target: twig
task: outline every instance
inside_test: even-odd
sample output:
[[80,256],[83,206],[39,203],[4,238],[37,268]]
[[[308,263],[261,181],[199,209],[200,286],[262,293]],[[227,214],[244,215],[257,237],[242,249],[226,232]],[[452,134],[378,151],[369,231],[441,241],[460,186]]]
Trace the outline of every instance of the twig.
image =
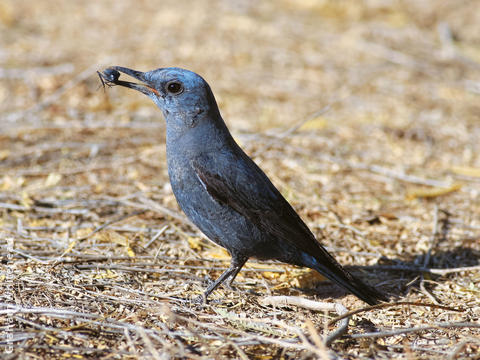
[[[80,322],[81,321],[86,323],[84,324],[94,324],[104,326],[115,330],[122,329],[117,333],[123,333],[123,329],[126,328],[133,331],[137,331],[139,326],[124,322],[118,321],[108,318],[100,314],[80,312],[59,308],[37,307],[34,306],[30,307],[23,306],[0,302],[0,315],[8,315],[8,316],[16,314],[40,314],[45,316],[49,316],[61,319],[75,319]],[[148,334],[152,334],[157,331],[153,329],[144,329]],[[77,325],[71,328],[77,328],[83,325]]]
[[394,303],[387,303],[379,304],[358,309],[351,311],[331,320],[328,325],[332,325],[337,322],[346,318],[363,312],[380,309],[388,308],[398,306],[413,306],[428,307],[432,308],[452,311],[459,312],[463,312],[466,310],[462,308],[457,309],[447,306],[440,305],[434,304],[429,304],[418,302],[398,302]]
[[[424,258],[423,265],[424,268],[427,268],[430,262],[431,254],[433,247],[435,246],[438,233],[438,206],[436,203],[434,209],[433,220],[432,233],[430,237],[430,243],[429,248]],[[420,277],[420,289],[434,304],[439,304],[439,302],[425,287],[424,278],[426,273],[422,273]]]
[[72,317],[85,318],[99,318],[102,316],[98,314],[85,313],[73,311],[65,309],[52,308],[44,307],[28,307],[7,303],[0,302],[0,315],[5,315],[21,313],[30,314],[34,314],[53,315],[60,316],[64,318]]
[[50,262],[47,260],[43,260],[26,253],[21,251],[17,249],[12,249],[11,251],[25,258],[30,259],[38,263],[45,265],[46,265]]
[[476,266],[460,267],[456,268],[442,269],[427,269],[427,271],[433,274],[440,275],[445,275],[447,274],[460,272],[467,271],[475,271],[480,270],[480,264]]
[[25,211],[29,210],[29,208],[25,206],[13,204],[7,203],[0,203],[0,208],[6,209],[8,210],[21,211]]
[[354,169],[360,169],[367,170],[371,172],[380,174],[385,176],[391,178],[405,182],[434,187],[448,187],[452,185],[447,182],[430,179],[426,179],[412,175],[410,175],[380,166],[360,163],[355,163],[349,162],[347,165]]
[[416,272],[420,272],[418,273],[424,272],[436,275],[441,275],[441,276],[453,273],[461,272],[466,271],[475,271],[480,270],[480,265],[471,266],[454,268],[441,269],[418,267],[414,266],[402,265],[373,265],[371,266],[364,266],[361,268],[366,269],[389,270],[395,271],[399,270],[403,271]]
[[437,236],[438,234],[438,206],[436,203],[434,207],[433,220],[432,233],[430,237],[430,245],[428,250],[424,258],[423,265],[424,268],[427,268],[429,266],[431,255],[432,250],[435,245]]
[[76,240],[81,241],[82,241],[86,240],[92,236],[100,231],[105,229],[106,228],[110,225],[124,220],[128,218],[140,215],[145,213],[148,210],[144,209],[146,210],[141,210],[135,211],[131,213],[123,215],[120,216],[107,222],[93,230],[92,232],[85,236],[78,239]]
[[41,67],[36,67],[20,69],[8,69],[0,68],[0,78],[9,79],[24,79],[28,77],[48,75],[60,75],[73,72],[75,68],[73,64],[68,63],[56,65]]
[[435,304],[440,304],[440,303],[430,291],[426,289],[424,279],[424,274],[422,274],[420,280],[420,288],[421,292],[425,295]]
[[168,225],[165,225],[143,246],[145,250],[147,248],[156,240],[165,232],[168,227]]
[[50,208],[39,206],[27,206],[5,203],[0,203],[0,208],[4,208],[8,210],[13,210],[23,212],[32,211],[48,213],[54,214],[55,213],[67,213],[75,215],[82,215],[88,213],[89,209],[67,209],[59,208],[61,209]]
[[[126,271],[134,272],[157,273],[159,274],[171,272],[174,273],[174,272],[184,274],[186,269],[193,270],[201,270],[224,271],[227,269],[223,267],[201,266],[186,265],[176,264],[166,264],[146,263],[144,264],[135,264],[138,266],[124,266],[120,264],[113,264],[103,265],[99,264],[89,265],[78,265],[77,268],[80,269],[106,269]],[[266,272],[270,273],[273,272],[277,273],[281,273],[284,271],[272,269],[262,269],[247,267],[241,271],[244,272],[253,272],[257,273]],[[151,269],[156,266],[161,266],[163,269]],[[175,268],[165,268],[165,266],[171,266]],[[139,267],[138,265],[144,265],[146,268]],[[80,262],[86,262],[85,260]]]
[[451,328],[480,328],[480,323],[450,323],[444,322],[442,323],[438,323],[431,325],[420,327],[406,328],[389,331],[378,332],[374,332],[359,334],[355,334],[349,335],[347,336],[354,339],[365,338],[371,338],[386,337],[400,335],[414,332],[418,332],[430,330],[446,329]]
[[326,360],[330,359],[329,358],[327,346],[330,344],[325,344],[319,335],[313,323],[310,319],[306,319],[305,322],[307,328],[311,336],[314,343],[322,354],[321,359]]
[[438,24],[437,29],[441,43],[442,43],[441,56],[447,60],[456,60],[463,64],[475,69],[479,69],[480,67],[479,63],[466,56],[462,53],[458,51],[455,45],[454,40],[454,36],[452,32],[448,23],[442,21]]
[[[77,356],[82,353],[82,358],[88,356],[97,355],[93,358],[101,358],[110,356],[111,352],[110,348],[98,348],[77,346],[73,346],[69,344],[68,346],[62,346],[50,344],[46,345],[38,344],[35,342],[30,343],[26,346],[25,340],[34,338],[38,335],[32,334],[26,334],[23,339],[13,339],[17,342],[22,341],[22,343],[18,345],[12,343],[12,347],[15,348],[23,349],[24,352],[27,347],[29,351],[30,350],[43,350],[44,352],[51,353],[53,349],[63,353],[65,358],[68,353],[73,353]],[[116,349],[115,352],[118,355],[124,355],[127,357],[135,357],[137,354],[126,351],[120,349]],[[15,354],[11,354],[14,356],[10,357],[2,356],[2,359],[7,360],[13,360],[18,358]],[[68,357],[72,357],[71,355]]]
[[402,172],[398,172],[388,168],[377,165],[357,162],[346,161],[335,156],[325,155],[321,157],[327,161],[341,165],[353,169],[364,170],[382,175],[386,177],[391,178],[405,182],[434,187],[442,187],[446,188],[452,185],[448,182],[430,179],[427,179],[412,175],[409,175]]
[[[261,343],[272,344],[287,348],[298,350],[307,350],[320,355],[320,353],[318,349],[307,341],[299,344],[294,339],[284,340],[265,336],[258,334],[254,334],[253,337],[256,341],[260,341]],[[201,328],[209,329],[221,333],[233,334],[235,334],[247,337],[252,336],[252,335],[242,330],[221,328],[209,322],[199,321],[177,315],[176,317],[184,321],[195,325]],[[302,331],[297,327],[287,325],[281,321],[269,320],[269,323],[282,327],[291,333],[296,334],[301,338]],[[260,322],[258,319],[247,319],[251,322]],[[214,321],[214,318],[210,314],[209,319]],[[223,315],[222,317],[216,317],[219,319],[223,319]],[[262,320],[261,324],[265,324]],[[241,320],[246,321],[243,318]]]
[[435,76],[437,72],[432,70],[435,69],[427,63],[422,62],[406,54],[396,50],[387,47],[381,44],[371,42],[363,41],[356,41],[355,44],[358,49],[371,55],[377,56],[381,58],[385,59],[397,65],[404,66],[404,67],[420,71],[431,76]]
[[142,339],[145,346],[153,357],[154,359],[159,360],[163,358],[156,349],[152,342],[148,336],[145,330],[142,326],[137,326],[135,331],[139,334]]
[[442,21],[437,24],[437,30],[442,47],[441,52],[443,57],[448,60],[451,60],[455,58],[457,54],[454,43],[453,36],[452,32],[447,22]]
[[129,333],[128,329],[125,328],[124,331],[124,335],[127,341],[128,346],[130,347],[130,351],[138,357],[138,352],[132,339]]
[[134,211],[133,213],[122,215],[103,224],[95,229],[87,235],[85,236],[75,240],[52,264],[49,270],[53,269],[65,255],[71,251],[76,242],[84,241],[100,231],[105,229],[106,228],[110,225],[124,220],[128,218],[142,214],[146,212],[148,210],[137,210],[139,211]]
[[[330,110],[334,102],[325,106],[321,109],[317,111],[301,121],[286,130],[282,133],[278,135],[277,134],[277,139],[282,139],[294,133],[299,129],[306,123],[324,114]],[[340,100],[335,101],[340,103]]]
[[[342,315],[344,320],[335,331],[328,335],[324,341],[327,346],[331,344],[336,339],[346,332],[348,328],[348,324],[350,316],[347,309],[342,304],[336,303],[331,303],[314,301],[300,297],[288,296],[268,296],[260,300],[261,305],[284,306],[296,306],[316,311],[322,311],[335,312]],[[329,325],[333,323],[330,321]]]
[[227,344],[233,347],[237,352],[240,358],[240,359],[245,360],[249,360],[249,358],[245,353],[240,347],[239,345],[232,341],[228,341],[228,343]]
[[122,204],[133,207],[154,211],[161,213],[162,215],[166,215],[171,217],[183,223],[189,224],[194,226],[186,217],[155,202],[151,200],[144,198],[140,198],[141,203],[137,203],[132,201],[126,200],[117,200]]
[[466,339],[457,344],[452,351],[448,356],[447,360],[454,360],[460,352],[465,346],[466,344],[474,342],[480,342],[480,339],[476,338],[478,339]]
[[[113,165],[110,158],[109,162],[101,164],[97,164],[89,165],[82,167],[78,167],[70,169],[59,170],[59,168],[53,171],[59,174],[67,176],[68,175],[73,175],[107,169],[111,169]],[[46,176],[50,174],[53,170],[45,169],[39,170],[27,168],[23,170],[15,172],[16,176]],[[116,159],[115,166],[121,166],[137,162],[138,160],[138,156],[130,156],[123,159]]]
[[94,64],[75,76],[75,77],[65,83],[65,84],[52,94],[48,96],[42,101],[23,111],[17,111],[6,115],[2,118],[10,123],[18,121],[20,118],[35,114],[47,106],[55,102],[66,92],[72,88],[76,86],[81,82],[91,76],[93,71],[101,66],[104,62]]

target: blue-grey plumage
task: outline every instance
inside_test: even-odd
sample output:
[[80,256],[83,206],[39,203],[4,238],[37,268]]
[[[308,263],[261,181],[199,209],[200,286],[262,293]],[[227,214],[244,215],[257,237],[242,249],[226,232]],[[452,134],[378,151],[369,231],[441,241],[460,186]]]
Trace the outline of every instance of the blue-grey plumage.
[[[104,73],[110,84],[128,87],[148,95],[162,111],[166,121],[167,134],[166,138],[168,171],[173,191],[179,205],[192,222],[211,240],[227,249],[232,257],[231,266],[204,292],[204,299],[226,279],[233,280],[249,257],[272,259],[314,269],[371,305],[386,299],[384,295],[355,278],[340,265],[320,244],[306,225],[265,174],[243,151],[234,141],[221,116],[213,94],[207,82],[196,73],[181,68],[163,68],[147,72],[138,71],[116,66],[108,69]],[[111,75],[121,72],[140,80],[140,84],[121,80]]]

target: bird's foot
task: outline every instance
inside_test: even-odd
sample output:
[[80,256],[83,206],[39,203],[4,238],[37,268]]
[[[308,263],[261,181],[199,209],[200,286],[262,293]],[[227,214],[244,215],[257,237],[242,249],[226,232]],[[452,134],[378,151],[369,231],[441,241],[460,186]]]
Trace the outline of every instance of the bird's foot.
[[193,303],[202,305],[206,305],[207,303],[207,299],[204,293],[202,293],[202,294],[196,297],[192,300]]
[[231,280],[224,283],[224,284],[227,289],[234,292],[238,292],[239,291],[236,287],[232,285],[233,279]]

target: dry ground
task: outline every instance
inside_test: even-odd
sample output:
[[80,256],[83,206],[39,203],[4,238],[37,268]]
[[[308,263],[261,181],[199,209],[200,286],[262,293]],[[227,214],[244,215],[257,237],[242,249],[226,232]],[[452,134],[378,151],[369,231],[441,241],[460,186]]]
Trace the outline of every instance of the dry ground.
[[[189,358],[290,359],[309,358],[480,359],[480,1],[355,1],[282,0],[278,1],[132,1],[4,0],[0,4],[0,240],[0,319],[3,359],[76,358]],[[338,314],[290,305],[286,307],[265,305],[267,295],[289,295],[306,299],[343,303],[350,311],[366,305],[304,269],[268,262],[250,261],[238,277],[235,291],[221,287],[206,306],[188,303],[228,266],[228,256],[185,221],[171,193],[165,165],[164,126],[160,113],[147,98],[122,88],[102,89],[95,71],[109,65],[122,65],[145,71],[162,66],[182,66],[201,73],[211,84],[228,125],[242,146],[263,168],[329,250],[355,274],[393,296],[392,300],[420,303],[372,309],[351,316],[347,332],[326,348],[320,338],[336,328],[327,323]],[[438,303],[443,308],[423,306]]]

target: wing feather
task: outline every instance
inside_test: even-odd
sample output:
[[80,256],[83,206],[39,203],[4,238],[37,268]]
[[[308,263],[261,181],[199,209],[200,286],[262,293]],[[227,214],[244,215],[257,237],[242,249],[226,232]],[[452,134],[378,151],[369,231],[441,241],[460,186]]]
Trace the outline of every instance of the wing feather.
[[214,200],[234,210],[247,218],[263,232],[269,234],[271,238],[280,242],[284,241],[293,244],[299,251],[299,258],[302,252],[314,258],[303,263],[299,261],[298,265],[310,266],[324,275],[347,289],[363,300],[372,305],[378,303],[378,300],[386,300],[385,296],[357,279],[344,269],[323,246],[319,243],[306,225],[291,206],[257,165],[249,158],[242,161],[228,162],[228,176],[211,170],[202,165],[209,162],[196,161],[192,164],[198,178],[206,190]]
[[[307,226],[292,207],[275,187],[259,167],[249,159],[228,164],[228,177],[207,168],[201,164],[207,163],[198,159],[191,163],[198,178],[210,196],[218,202],[231,208],[248,219],[262,230],[275,238],[293,243],[298,249],[312,255],[316,255],[323,250]],[[250,165],[243,162],[249,161]]]

